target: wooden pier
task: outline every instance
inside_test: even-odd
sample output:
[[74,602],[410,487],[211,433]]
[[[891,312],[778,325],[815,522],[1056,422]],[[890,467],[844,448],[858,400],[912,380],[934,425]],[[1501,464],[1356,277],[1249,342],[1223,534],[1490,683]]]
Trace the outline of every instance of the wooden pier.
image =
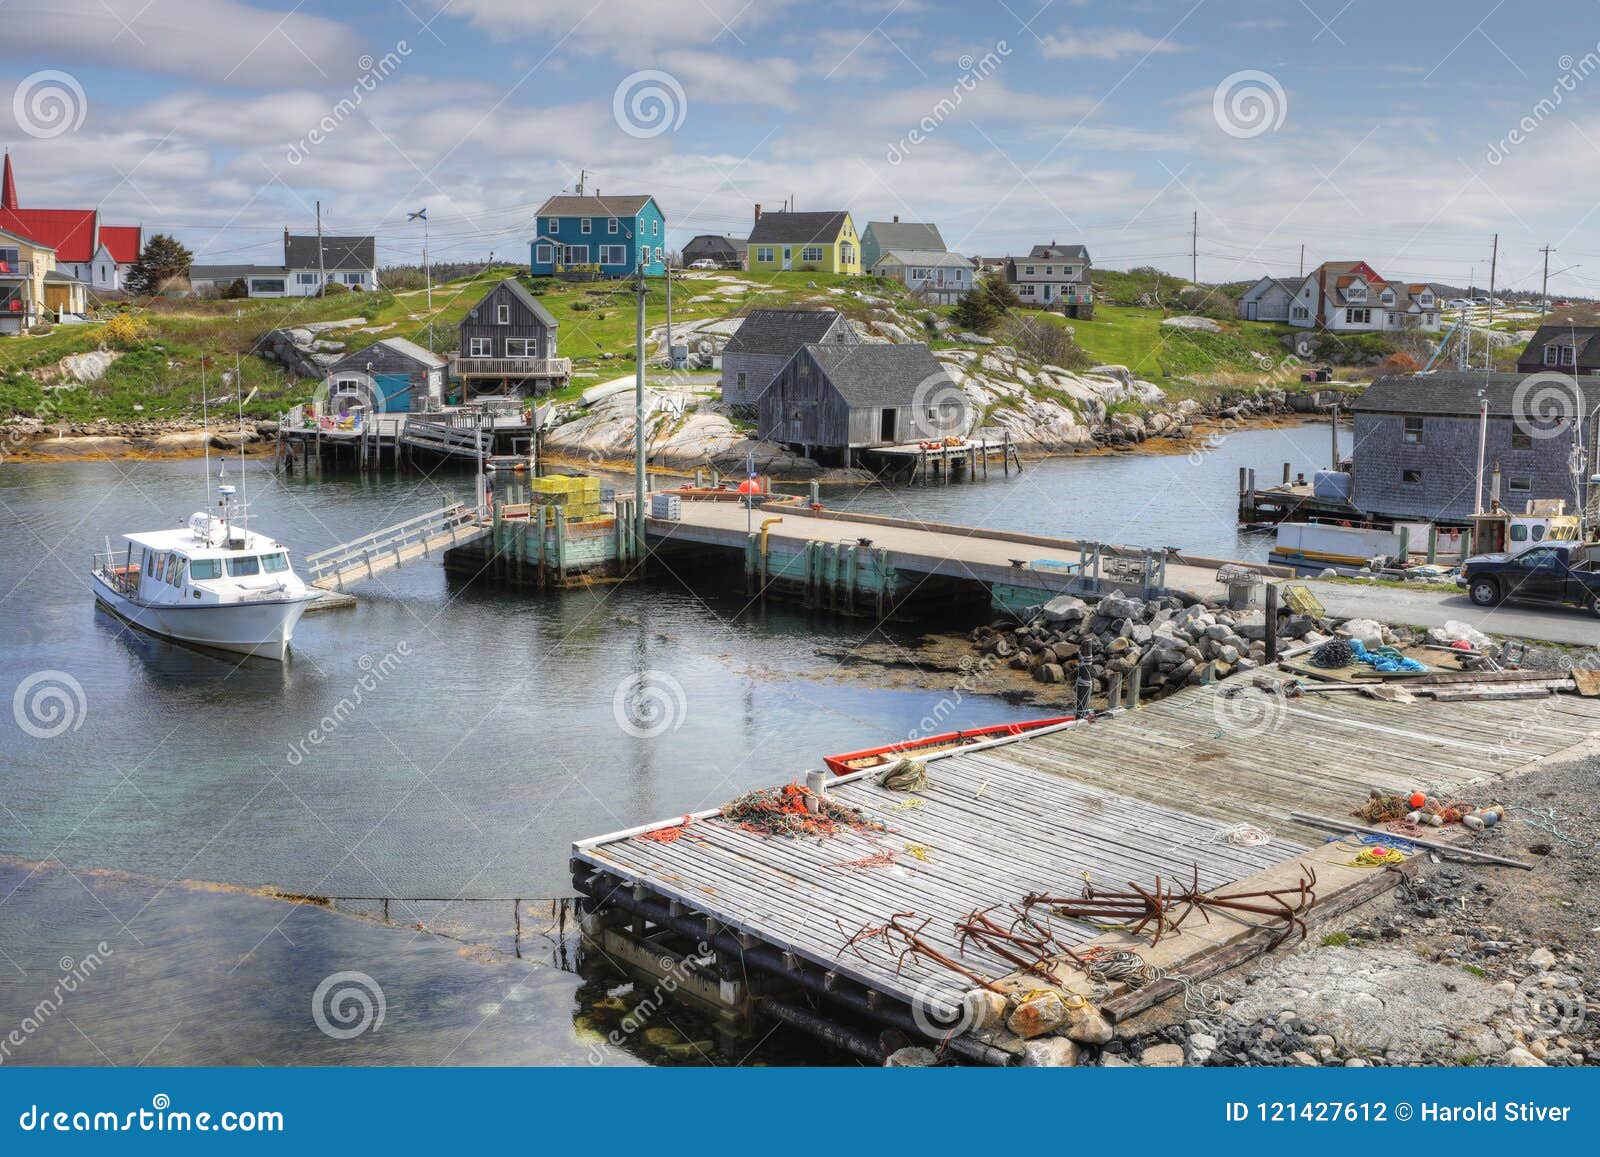
[[[1374,787],[1392,792],[1422,789],[1447,798],[1492,798],[1493,784],[1553,756],[1593,751],[1600,740],[1600,701],[1556,695],[1530,713],[1524,705],[1494,701],[1402,705],[1356,697],[1289,699],[1259,688],[1220,683],[1060,729],[928,756],[926,786],[907,794],[882,788],[870,771],[821,783],[829,796],[885,828],[802,838],[755,834],[709,810],[576,843],[572,855],[575,887],[588,898],[587,934],[626,938],[664,950],[687,941],[710,951],[729,995],[756,1011],[813,1005],[817,1022],[771,1014],[865,1054],[881,1029],[896,1028],[973,1063],[1071,1063],[1076,1047],[1043,1048],[1001,1025],[966,1018],[977,989],[1012,994],[1049,988],[1117,1023],[1184,986],[1165,980],[1136,990],[1086,973],[1064,955],[1041,977],[958,935],[954,923],[982,910],[1010,911],[1031,891],[1076,896],[1088,881],[1101,890],[1198,883],[1206,894],[1291,887],[1315,871],[1315,901],[1300,915],[1310,928],[1394,886],[1419,860],[1390,871],[1357,865],[1350,848],[1292,820],[1292,810],[1346,816]],[[1086,950],[1123,951],[1196,982],[1268,949],[1276,938],[1249,924],[1213,915],[1169,933],[1158,943],[1067,919],[1052,920],[1054,937],[1082,957]],[[857,934],[896,921],[919,930],[933,954]],[[1260,827],[1265,843],[1230,839],[1240,822]]]
[[976,437],[947,442],[918,442],[862,448],[853,452],[865,466],[874,466],[882,472],[905,476],[908,484],[943,485],[962,477],[970,481],[988,478],[992,458],[997,458],[1003,476],[1022,472],[1023,466],[1020,454],[1005,427],[985,427]]

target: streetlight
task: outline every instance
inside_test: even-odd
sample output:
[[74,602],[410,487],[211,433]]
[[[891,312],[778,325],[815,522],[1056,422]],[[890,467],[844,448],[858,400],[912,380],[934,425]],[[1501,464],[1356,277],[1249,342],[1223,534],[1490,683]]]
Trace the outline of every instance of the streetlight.
[[1548,308],[1548,294],[1547,289],[1549,276],[1557,276],[1576,269],[1582,268],[1581,264],[1573,264],[1558,270],[1554,273],[1545,276],[1541,294],[1541,302],[1540,319],[1542,323]]

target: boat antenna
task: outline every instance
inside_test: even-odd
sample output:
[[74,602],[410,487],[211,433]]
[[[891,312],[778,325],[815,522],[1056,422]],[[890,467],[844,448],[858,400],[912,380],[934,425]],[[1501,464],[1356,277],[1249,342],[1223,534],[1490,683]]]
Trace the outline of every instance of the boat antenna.
[[[243,389],[241,361],[236,350],[235,359],[235,386],[238,403],[238,420],[240,467],[240,509],[241,529],[248,532],[248,500],[244,454],[244,422],[243,407],[250,399],[245,397]],[[251,391],[252,398],[255,391]]]
[[202,404],[204,443],[204,465],[206,484],[206,510],[209,518],[211,511],[211,480],[209,472],[209,439],[206,376],[206,357],[202,352],[201,359],[201,370]]

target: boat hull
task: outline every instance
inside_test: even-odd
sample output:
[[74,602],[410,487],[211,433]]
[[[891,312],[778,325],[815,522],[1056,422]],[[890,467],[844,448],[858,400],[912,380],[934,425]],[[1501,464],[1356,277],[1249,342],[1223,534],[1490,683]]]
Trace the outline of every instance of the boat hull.
[[296,624],[316,595],[312,594],[294,598],[231,604],[197,606],[165,605],[136,602],[110,586],[96,574],[94,590],[97,602],[119,618],[148,633],[203,647],[282,661],[287,654]]
[[999,724],[919,738],[843,754],[824,757],[824,762],[834,774],[844,775],[901,758],[914,757],[920,752],[925,754],[1023,734],[1073,721],[1074,716],[1069,715],[1014,723]]

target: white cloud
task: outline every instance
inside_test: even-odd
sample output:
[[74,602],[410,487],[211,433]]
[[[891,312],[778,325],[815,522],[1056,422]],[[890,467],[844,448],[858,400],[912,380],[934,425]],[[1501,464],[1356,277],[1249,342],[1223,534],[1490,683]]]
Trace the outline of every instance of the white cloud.
[[1049,59],[1091,59],[1115,61],[1123,57],[1183,52],[1188,47],[1166,38],[1156,38],[1136,29],[1111,28],[1071,30],[1063,28],[1060,33],[1042,37],[1041,55]]
[[219,83],[246,85],[276,85],[301,81],[344,80],[355,72],[363,41],[345,24],[304,13],[260,9],[235,0],[106,0],[74,6],[57,0],[11,0],[0,15],[7,54],[30,52],[52,61],[54,66],[71,71],[76,63],[91,61]]
[[676,44],[716,44],[720,48],[746,50],[754,42],[753,35],[761,24],[794,0],[644,0],[454,0],[446,18],[459,17],[499,38],[541,37],[547,41],[546,48],[564,40],[587,52],[611,51],[621,59],[637,58],[658,48],[664,39]]
[[783,58],[742,58],[704,50],[675,50],[661,54],[661,67],[683,84],[690,109],[699,101],[715,104],[751,105],[768,105],[784,109],[794,109],[800,104],[792,88],[800,75],[800,69],[793,61]]

